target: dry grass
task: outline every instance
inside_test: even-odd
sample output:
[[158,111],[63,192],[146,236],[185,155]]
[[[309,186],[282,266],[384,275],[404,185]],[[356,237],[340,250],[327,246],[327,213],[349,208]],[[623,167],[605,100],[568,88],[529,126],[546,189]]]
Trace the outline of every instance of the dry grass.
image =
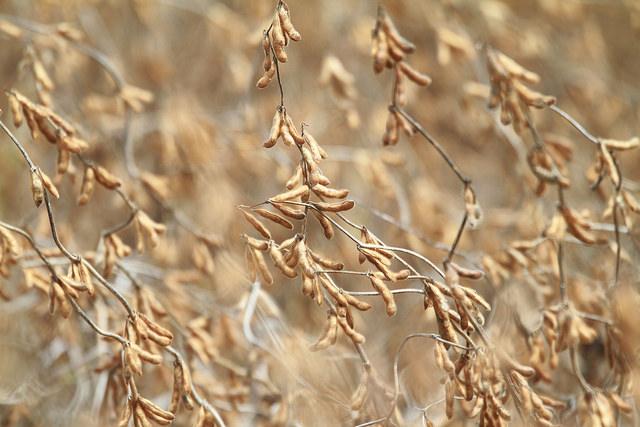
[[5,100],[0,126],[0,420],[3,426],[174,425],[219,426],[517,425],[636,426],[639,279],[636,217],[640,212],[638,89],[640,10],[634,2],[483,1],[479,2],[225,2],[175,1],[91,2],[73,0],[3,4],[0,24]]

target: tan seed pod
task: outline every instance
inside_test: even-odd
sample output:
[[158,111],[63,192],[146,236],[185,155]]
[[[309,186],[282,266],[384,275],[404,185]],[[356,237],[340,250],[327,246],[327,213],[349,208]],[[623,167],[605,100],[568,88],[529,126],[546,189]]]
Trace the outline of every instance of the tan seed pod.
[[279,13],[276,11],[272,22],[271,35],[273,43],[273,47],[275,51],[277,59],[281,62],[287,62],[287,55],[284,49],[286,41],[283,29],[280,22]]
[[282,253],[276,246],[273,241],[269,248],[269,252],[274,264],[277,268],[281,270],[284,275],[290,278],[295,278],[297,275],[296,271],[287,265],[285,261]]
[[338,314],[337,319],[339,325],[345,333],[352,341],[355,344],[363,344],[366,340],[364,336],[353,329],[348,320],[348,312],[346,307],[337,307]]
[[130,346],[126,346],[124,351],[125,355],[125,359],[127,366],[133,374],[142,375],[142,364],[139,356],[137,352]]
[[327,152],[321,147],[317,141],[309,132],[305,132],[304,138],[310,149],[316,162],[318,162],[322,159],[326,159],[328,156]]
[[464,191],[465,208],[467,213],[467,222],[470,228],[475,228],[479,225],[482,220],[482,210],[476,199],[475,193],[470,185],[466,185]]
[[605,139],[604,138],[600,139],[600,143],[610,150],[625,150],[634,149],[640,146],[640,137],[634,137],[627,140],[623,140]]
[[293,224],[285,218],[277,214],[261,208],[256,208],[252,211],[267,219],[288,229],[293,230]]
[[431,84],[432,80],[429,76],[416,70],[407,63],[403,61],[403,62],[398,63],[398,66],[403,73],[411,80],[415,83],[422,86],[427,86]]
[[9,103],[13,119],[14,127],[18,128],[23,124],[24,116],[22,112],[22,108],[17,98],[11,93],[9,93],[8,96]]
[[58,155],[56,165],[56,171],[58,175],[56,178],[57,181],[58,176],[65,174],[69,170],[70,164],[70,153],[67,151],[58,149]]
[[170,424],[173,420],[175,416],[171,412],[164,410],[154,403],[149,400],[142,397],[138,397],[138,403],[142,408],[146,415],[153,421],[161,425],[166,425]]
[[322,334],[316,342],[310,348],[311,351],[317,351],[322,350],[327,348],[335,343],[337,339],[338,325],[337,317],[335,314],[331,313],[328,317],[327,323],[325,324],[325,328]]
[[148,419],[146,414],[143,409],[140,405],[136,405],[135,407],[134,416],[134,426],[137,427],[152,427],[150,422]]
[[54,88],[54,84],[46,70],[41,62],[38,58],[34,57],[32,62],[33,70],[34,75],[36,80],[43,86],[46,91],[52,91]]
[[381,295],[385,304],[387,316],[394,316],[397,311],[397,306],[394,299],[393,295],[387,286],[381,278],[375,273],[369,275],[370,281],[375,290],[379,292]]
[[399,125],[396,114],[389,112],[386,123],[386,128],[385,132],[383,136],[383,143],[385,146],[397,144],[399,137]]
[[315,252],[308,248],[307,251],[314,261],[319,264],[328,269],[335,270],[341,270],[345,267],[343,263],[331,260]]
[[242,237],[246,241],[248,245],[255,249],[262,251],[264,251],[268,249],[269,242],[265,240],[256,239],[252,237],[245,234],[243,234]]
[[[308,172],[313,174],[315,172],[319,170],[318,164],[317,163],[311,150],[305,145],[301,147],[303,159],[306,164]],[[314,185],[318,182],[312,182],[312,185]]]
[[262,280],[266,285],[272,285],[274,282],[273,278],[262,253],[262,252],[255,250],[251,250],[252,254],[259,273]]
[[59,199],[60,195],[58,190],[50,178],[45,173],[38,169],[38,172],[42,180],[42,183],[47,191],[57,199]]
[[352,295],[347,294],[345,293],[344,295],[349,305],[352,306],[361,311],[367,311],[372,308],[372,305],[364,301],[358,299]]
[[[160,223],[153,221],[143,210],[139,210],[136,215],[136,226],[139,234],[143,232],[152,247],[156,247],[158,242],[159,236],[166,231],[166,226]],[[140,252],[140,247],[144,245],[143,241],[141,240],[139,235],[138,245],[138,249]]]
[[34,118],[39,131],[44,135],[48,142],[52,143],[52,144],[56,143],[59,138],[59,132],[64,133],[64,132],[58,130],[48,117],[44,115],[41,115],[38,111],[34,111]]
[[33,140],[37,140],[40,133],[39,127],[36,121],[36,118],[32,110],[22,103],[22,112],[25,118],[31,134]]
[[133,411],[132,410],[132,403],[128,398],[121,413],[121,414],[119,418],[117,426],[120,427],[128,427]]
[[300,197],[305,197],[309,192],[309,188],[306,184],[301,186],[283,193],[281,193],[269,199],[270,202],[274,202],[276,203],[288,201]]
[[59,307],[59,311],[63,318],[68,318],[71,313],[71,306],[69,303],[65,292],[61,285],[58,282],[54,281],[52,285],[55,301]]
[[103,186],[108,189],[113,190],[121,186],[122,183],[120,179],[107,170],[101,166],[93,166],[94,171],[96,180]]
[[245,262],[248,270],[249,276],[249,280],[254,283],[257,279],[257,264],[253,255],[253,251],[248,244],[245,248]]
[[81,206],[86,204],[90,199],[93,193],[95,185],[95,173],[93,167],[86,167],[84,172],[80,195],[78,197],[77,203]]
[[89,147],[88,143],[82,139],[71,135],[64,135],[55,139],[60,149],[68,151],[74,153],[78,154],[86,151]]
[[31,186],[32,196],[36,207],[39,207],[42,203],[44,199],[44,188],[42,180],[40,174],[38,170],[32,170],[31,175]]
[[288,6],[283,0],[279,5],[277,9],[280,19],[281,24],[284,31],[293,41],[300,41],[301,37],[300,33],[296,30],[291,21],[290,15]]
[[314,202],[314,206],[321,211],[330,212],[341,212],[346,211],[351,209],[355,206],[355,202],[352,200],[345,200],[341,202],[326,203],[328,202]]
[[177,412],[182,395],[182,391],[183,383],[184,379],[181,367],[178,363],[174,363],[173,376],[173,382],[172,393],[168,409],[170,413],[176,414]]
[[561,206],[560,210],[567,226],[568,231],[575,237],[581,241],[585,243],[592,244],[599,242],[599,239],[589,230],[583,225],[584,223],[580,217],[571,209],[565,206]]
[[321,184],[316,184],[312,189],[315,193],[325,197],[338,199],[345,198],[349,193],[349,189],[335,189],[327,187]]
[[167,329],[159,325],[144,314],[140,313],[139,312],[138,316],[145,324],[148,329],[148,337],[159,345],[162,346],[166,346],[170,345],[173,339],[173,334]]
[[301,145],[305,144],[305,139],[297,130],[295,125],[293,121],[289,115],[285,113],[285,125],[287,129],[287,131],[291,136],[296,144]]
[[279,210],[284,215],[293,219],[300,220],[304,219],[306,215],[304,210],[297,209],[283,203],[271,203],[273,207]]
[[160,365],[162,362],[162,356],[159,354],[153,353],[142,348],[135,344],[131,344],[132,349],[139,357],[142,360],[155,365]]
[[462,267],[452,261],[450,264],[453,269],[462,277],[471,279],[478,280],[484,277],[484,273],[482,270],[472,269]]
[[621,180],[618,168],[616,163],[612,155],[606,145],[601,142],[599,145],[602,158],[607,166],[608,172],[613,184],[617,188],[620,186]]
[[327,186],[331,185],[331,181],[324,175],[318,170],[316,170],[311,173],[311,177],[310,181],[312,185],[321,184]]
[[475,290],[470,288],[464,287],[463,286],[464,292],[465,292],[467,297],[477,305],[483,308],[484,310],[489,311],[491,310],[491,305]]
[[500,52],[495,51],[497,61],[510,76],[520,79],[529,83],[534,84],[538,83],[540,79],[539,75],[526,69],[509,57]]
[[264,32],[262,41],[262,45],[265,57],[263,63],[263,70],[266,71],[270,70],[273,66],[271,51],[271,44],[268,35]]
[[388,47],[387,52],[389,55],[392,61],[398,63],[404,60],[405,58],[405,52],[399,47],[394,43],[392,42],[393,43],[388,43]]
[[640,213],[640,204],[633,194],[628,191],[623,189],[621,192],[624,201],[631,211],[635,213]]
[[373,66],[374,72],[378,74],[383,71],[386,65],[389,60],[388,47],[388,43],[386,35],[381,31],[377,31],[374,35],[373,43],[372,48],[372,55],[374,59]]
[[303,176],[302,169],[300,165],[297,165],[294,174],[287,181],[285,185],[288,190],[292,190],[294,188],[299,186],[302,182]]
[[400,34],[397,28],[389,16],[385,11],[381,23],[382,27],[389,38],[401,49],[406,53],[410,53],[414,52],[416,48],[414,44],[402,36]]
[[114,247],[116,255],[121,258],[126,257],[130,255],[132,251],[130,247],[124,243],[120,237],[117,234],[113,233],[105,236],[105,240]]
[[296,245],[295,250],[297,253],[297,257],[305,275],[312,278],[316,276],[315,272],[315,268],[313,268],[312,264],[309,259],[307,251],[307,247],[304,239],[300,239]]
[[[273,79],[275,75],[277,70],[276,70],[275,66],[270,66],[272,67],[263,72],[262,76],[258,80],[256,83],[256,87],[260,89],[266,88]],[[275,145],[275,139],[271,145],[267,142],[264,143],[265,148],[269,148]]]
[[146,172],[141,172],[139,178],[143,185],[146,190],[153,196],[158,199],[162,201],[166,201],[170,197],[171,193],[171,188],[170,186],[171,178]]
[[633,407],[628,403],[624,400],[616,393],[610,392],[608,395],[611,400],[618,409],[623,412],[627,414],[631,413],[633,411]]
[[368,386],[367,388],[368,379],[368,375],[365,370],[362,376],[359,385],[356,390],[353,394],[351,398],[351,410],[356,411],[360,410],[364,404],[366,400],[368,392]]
[[335,235],[333,226],[329,220],[321,213],[314,210],[313,213],[315,217],[318,221],[323,229],[324,235],[327,239],[330,239]]
[[78,290],[83,292],[87,288],[81,283],[68,276],[64,275],[59,275],[57,283],[61,286],[64,291],[64,293],[72,298],[77,299],[79,298]]
[[454,396],[455,390],[454,385],[452,381],[448,381],[445,385],[446,407],[446,413],[447,419],[453,419],[453,412]]
[[318,280],[317,279],[316,277],[310,277],[304,274],[302,276],[302,289],[303,295],[308,296],[312,294],[314,287],[314,281]]
[[327,292],[335,301],[338,305],[345,306],[349,305],[347,299],[341,289],[337,288],[332,282],[322,275],[318,276],[318,280],[323,287]]
[[269,230],[264,226],[260,220],[259,220],[252,214],[241,208],[241,210],[245,218],[265,239],[271,239],[271,234]]
[[283,121],[282,114],[280,111],[276,110],[273,118],[270,132],[269,137],[263,144],[264,148],[269,148],[273,147],[276,143],[280,135]]

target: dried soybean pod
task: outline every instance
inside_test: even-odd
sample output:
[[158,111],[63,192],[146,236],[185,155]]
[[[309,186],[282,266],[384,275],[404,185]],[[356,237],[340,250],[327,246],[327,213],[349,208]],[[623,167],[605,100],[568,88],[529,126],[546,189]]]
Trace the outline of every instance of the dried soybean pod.
[[129,425],[129,421],[131,418],[133,412],[132,409],[132,402],[128,399],[127,399],[118,422],[118,427],[126,427]]
[[341,199],[346,197],[349,193],[349,189],[336,189],[327,187],[321,184],[317,184],[313,186],[312,190],[316,193],[324,197]]
[[307,250],[309,254],[315,262],[321,265],[326,268],[334,270],[341,270],[344,268],[344,264],[340,262],[334,261],[323,256],[310,249]]
[[330,203],[324,202],[315,202],[314,204],[318,209],[322,211],[333,212],[341,212],[349,210],[353,208],[355,204],[353,200],[345,200],[341,202]]
[[381,278],[375,273],[369,275],[369,278],[372,285],[381,295],[385,304],[386,308],[386,312],[389,317],[394,316],[397,311],[397,306],[394,299],[393,295],[387,286]]
[[600,143],[605,145],[608,149],[615,150],[627,150],[637,148],[640,144],[640,138],[634,137],[627,140],[623,140],[603,139],[605,138],[600,139]]
[[287,265],[281,252],[273,242],[272,242],[270,246],[269,251],[271,257],[276,267],[281,270],[284,275],[290,278],[295,278],[297,275],[296,271]]
[[282,117],[282,113],[277,109],[272,120],[272,125],[270,131],[269,138],[263,144],[264,148],[269,148],[273,147],[276,143],[281,133],[282,121],[283,123]]
[[334,313],[330,313],[327,320],[324,331],[315,344],[313,344],[310,348],[311,351],[316,351],[320,350],[325,349],[332,345],[336,342],[338,329],[338,324],[337,317]]
[[256,208],[252,211],[258,214],[264,218],[269,220],[286,228],[292,230],[294,225],[289,221],[283,217],[277,214],[261,208]]
[[296,127],[291,118],[288,114],[285,114],[285,122],[289,132],[296,144],[301,145],[305,144],[305,138],[297,131]]
[[465,207],[467,215],[467,222],[470,228],[476,228],[480,223],[482,219],[482,210],[476,199],[475,193],[472,188],[470,184],[466,184],[464,190],[464,195]]
[[404,61],[398,64],[401,71],[411,80],[415,83],[422,86],[427,86],[431,84],[432,80],[429,76],[416,70]]
[[244,235],[243,233],[242,238],[244,238],[248,245],[255,249],[259,250],[264,251],[268,249],[268,241],[264,240],[256,239],[252,237],[245,234]]
[[608,169],[609,175],[614,185],[619,189],[621,182],[620,174],[616,163],[611,153],[605,144],[599,143],[600,150],[602,157],[606,164]]
[[301,37],[300,33],[296,30],[291,21],[289,9],[285,2],[283,0],[277,8],[282,28],[288,35],[292,40],[296,41],[300,41]]
[[324,234],[327,239],[331,239],[334,235],[334,230],[333,226],[329,220],[321,213],[314,210],[313,209],[313,213],[323,229]]
[[120,187],[122,183],[119,178],[118,178],[110,172],[101,166],[94,166],[93,168],[95,173],[95,177],[98,182],[106,188],[112,190]]
[[39,207],[42,203],[44,199],[44,187],[39,173],[37,169],[31,170],[31,186],[32,196],[36,207]]
[[38,168],[38,172],[42,180],[45,189],[57,199],[59,199],[60,195],[59,192],[48,175],[47,175],[39,169]]
[[273,278],[262,253],[252,249],[252,253],[254,257],[255,263],[262,279],[266,285],[272,285],[274,282]]
[[271,52],[271,45],[270,40],[266,32],[263,35],[263,42],[262,44],[264,52],[265,57],[263,63],[263,69],[265,72],[271,70],[269,69],[274,68],[273,64]]
[[269,201],[278,203],[279,202],[283,202],[300,197],[307,195],[309,191],[309,188],[306,184],[301,186],[283,193],[281,193],[269,199]]
[[81,192],[78,198],[77,202],[80,206],[84,205],[89,201],[94,190],[95,184],[95,173],[93,167],[86,167],[84,171],[83,179],[81,187]]
[[8,98],[13,119],[14,127],[19,128],[22,124],[24,119],[24,115],[22,113],[22,108],[16,96],[11,93],[8,93]]
[[264,226],[260,220],[259,220],[252,214],[241,208],[241,210],[245,218],[265,239],[271,239],[271,234],[269,230]]
[[301,165],[297,165],[294,173],[289,179],[286,183],[285,185],[288,190],[291,190],[296,187],[299,186],[302,181],[303,177]]
[[[256,87],[260,89],[262,89],[266,88],[273,79],[276,73],[276,69],[273,65],[270,69],[266,70],[256,83]],[[267,149],[275,144],[275,139],[273,143],[273,144],[269,145],[265,142],[266,145],[264,145]]]
[[271,32],[273,42],[273,46],[276,56],[279,61],[283,63],[287,61],[287,55],[284,49],[286,42],[285,36],[281,24],[278,11],[276,11],[273,18]]
[[300,220],[304,219],[306,215],[304,210],[300,210],[292,207],[283,203],[272,203],[272,206],[279,210],[284,215],[289,217],[293,219]]

